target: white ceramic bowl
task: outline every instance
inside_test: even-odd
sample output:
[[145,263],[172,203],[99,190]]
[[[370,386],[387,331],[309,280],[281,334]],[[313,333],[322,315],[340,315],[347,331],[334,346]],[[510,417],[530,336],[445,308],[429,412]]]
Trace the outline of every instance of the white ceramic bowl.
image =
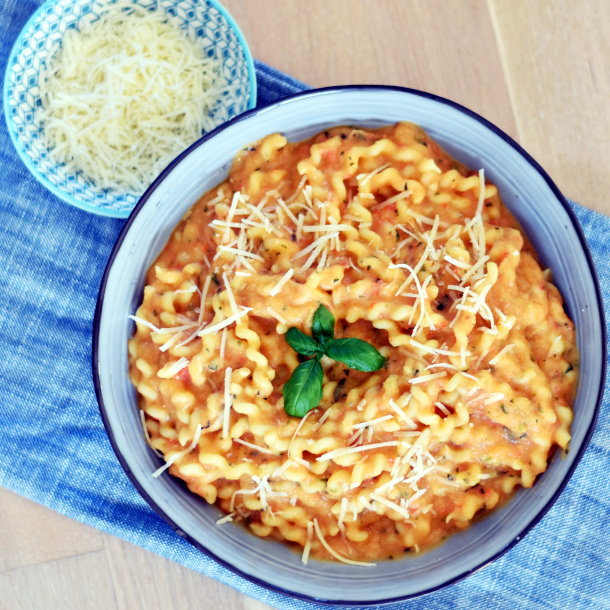
[[[506,135],[479,116],[447,100],[412,90],[378,87],[345,87],[313,91],[288,98],[264,109],[245,114],[203,138],[173,162],[144,195],[118,239],[103,279],[96,312],[93,351],[95,384],[101,412],[117,456],[140,493],[167,522],[192,543],[244,577],[271,588],[303,598],[338,604],[371,604],[404,599],[442,587],[471,573],[509,549],[537,523],[561,493],[582,455],[593,431],[603,391],[605,368],[605,326],[599,288],[589,253],[579,225],[562,195],[537,163]],[[184,212],[206,191],[224,179],[235,153],[245,145],[277,130],[293,141],[305,138],[333,125],[350,124],[373,127],[405,120],[419,124],[452,155],[473,169],[484,168],[487,176],[498,186],[504,200],[529,235],[544,264],[549,265],[576,327],[581,359],[570,454],[560,460],[558,455],[531,490],[519,492],[507,505],[435,549],[417,557],[379,564],[373,569],[311,561],[303,567],[298,556],[282,544],[259,539],[236,526],[216,527],[219,511],[188,491],[180,481],[168,475],[153,480],[151,474],[161,463],[143,443],[135,392],[128,378],[127,342],[134,330],[129,318],[141,300],[145,274]]]
[[[127,192],[106,191],[90,183],[78,172],[72,172],[49,159],[48,150],[41,142],[42,127],[35,111],[40,104],[39,74],[46,61],[56,48],[68,28],[78,28],[83,23],[97,21],[101,8],[117,0],[48,0],[34,13],[17,38],[8,61],[4,85],[4,111],[9,132],[18,153],[32,174],[55,195],[74,206],[102,215],[127,218],[141,195]],[[232,86],[228,94],[220,98],[210,113],[211,120],[218,125],[256,106],[256,82],[254,64],[246,42],[236,23],[223,7],[214,0],[132,0],[147,9],[159,5],[160,9],[177,18],[183,28],[198,41],[206,56],[220,60],[222,75]]]

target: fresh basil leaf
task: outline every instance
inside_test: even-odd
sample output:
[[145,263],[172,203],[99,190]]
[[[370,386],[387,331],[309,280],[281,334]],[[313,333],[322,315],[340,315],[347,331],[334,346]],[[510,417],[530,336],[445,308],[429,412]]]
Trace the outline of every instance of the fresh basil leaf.
[[334,337],[334,330],[335,320],[332,314],[324,305],[320,305],[314,315],[312,325],[312,333],[314,338],[323,345],[325,341]]
[[302,363],[295,369],[287,383],[283,385],[284,406],[286,413],[291,416],[300,417],[305,416],[308,412],[317,407],[322,397],[323,371],[322,367],[317,358],[313,358]]
[[321,349],[317,341],[293,326],[287,332],[285,336],[287,342],[295,351],[303,355],[310,356],[314,355]]
[[377,349],[365,341],[357,338],[344,338],[340,339],[331,339],[324,344],[325,354],[329,357],[345,364],[349,367],[360,371],[369,372],[375,371],[381,369],[384,365],[387,359],[383,357]]

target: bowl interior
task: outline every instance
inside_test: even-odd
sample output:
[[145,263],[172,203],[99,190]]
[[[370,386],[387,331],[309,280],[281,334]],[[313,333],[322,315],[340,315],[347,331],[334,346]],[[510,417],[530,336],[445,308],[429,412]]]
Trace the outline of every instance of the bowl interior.
[[[49,157],[47,148],[41,142],[42,126],[36,112],[41,103],[40,98],[39,75],[47,60],[57,49],[66,30],[98,20],[101,9],[108,4],[108,0],[48,0],[29,20],[15,43],[7,65],[4,93],[4,109],[9,131],[17,151],[32,174],[52,192],[65,201],[83,209],[103,215],[126,218],[141,196],[130,192],[120,193],[104,190],[88,182],[81,173],[68,171],[65,166],[54,163]],[[175,17],[192,38],[197,40],[207,57],[219,60],[223,77],[231,86],[211,110],[210,117],[214,125],[220,125],[256,105],[256,85],[253,61],[244,37],[230,15],[214,0],[132,0],[147,9],[156,7]]]
[[[538,521],[558,496],[579,460],[591,435],[603,387],[605,357],[599,291],[584,241],[563,198],[543,171],[509,138],[477,116],[445,100],[405,89],[357,87],[315,91],[300,95],[233,121],[216,134],[195,144],[173,164],[143,198],[116,245],[103,282],[96,318],[94,360],[98,399],[113,445],[132,480],[154,509],[185,536],[237,572],[258,583],[301,597],[348,603],[372,603],[405,598],[438,588],[474,571],[512,545]],[[442,546],[415,558],[380,563],[374,568],[361,568],[310,561],[305,567],[298,556],[279,543],[262,540],[233,525],[215,526],[220,512],[192,494],[177,480],[167,474],[155,480],[150,475],[161,463],[142,442],[135,392],[127,377],[127,342],[134,329],[127,317],[140,303],[145,273],[184,212],[199,196],[225,178],[235,152],[246,144],[279,130],[291,140],[303,139],[333,125],[350,124],[373,127],[408,119],[420,125],[455,157],[474,169],[484,168],[487,176],[497,185],[507,206],[522,224],[562,292],[569,313],[576,325],[582,363],[569,455],[553,459],[548,470],[530,491],[518,493],[505,507],[453,537]]]

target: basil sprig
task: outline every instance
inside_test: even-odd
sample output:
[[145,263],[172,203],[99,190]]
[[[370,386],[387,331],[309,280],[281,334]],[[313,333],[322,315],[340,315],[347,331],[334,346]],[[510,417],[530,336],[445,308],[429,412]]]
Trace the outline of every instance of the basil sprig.
[[357,338],[334,339],[334,330],[335,320],[333,315],[324,305],[320,305],[314,315],[312,326],[312,337],[293,327],[288,330],[285,336],[288,343],[294,350],[305,356],[313,356],[313,358],[302,362],[293,372],[290,378],[283,388],[284,403],[286,414],[301,418],[308,412],[317,407],[322,397],[323,371],[320,361],[323,355],[343,363],[353,369],[366,372],[376,371],[383,367],[387,359],[382,356],[377,349],[365,341]]

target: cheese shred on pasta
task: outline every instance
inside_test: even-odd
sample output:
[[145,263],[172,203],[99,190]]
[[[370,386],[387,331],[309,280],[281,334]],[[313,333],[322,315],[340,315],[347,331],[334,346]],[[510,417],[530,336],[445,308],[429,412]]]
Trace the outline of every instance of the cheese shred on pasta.
[[[138,391],[149,445],[164,456],[170,473],[183,479],[191,490],[227,513],[218,524],[245,523],[255,535],[284,541],[298,549],[303,565],[318,558],[367,568],[374,562],[428,549],[509,500],[519,487],[530,488],[544,471],[555,447],[566,448],[570,440],[571,407],[579,374],[574,324],[566,316],[558,290],[546,280],[533,248],[482,169],[472,171],[451,158],[417,126],[403,123],[373,130],[337,126],[298,144],[275,133],[240,150],[225,182],[208,193],[186,213],[148,274],[142,303],[133,316],[136,331],[129,343],[130,376]],[[336,338],[359,337],[377,348],[389,360],[381,370],[365,374],[324,356],[322,400],[301,419],[285,414],[282,390],[301,360],[283,336],[292,326],[311,336],[314,313],[323,303],[334,316]]]

